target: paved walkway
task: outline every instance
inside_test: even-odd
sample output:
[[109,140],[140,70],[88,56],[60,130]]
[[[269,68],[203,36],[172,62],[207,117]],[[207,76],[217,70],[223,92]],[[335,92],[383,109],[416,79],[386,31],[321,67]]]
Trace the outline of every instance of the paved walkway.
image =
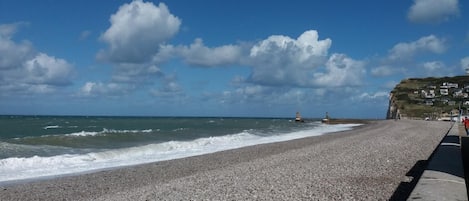
[[440,144],[429,159],[428,165],[408,199],[409,200],[423,200],[427,201],[432,200],[439,201],[448,200],[468,200],[464,176],[463,165],[461,154],[461,147],[460,138],[464,133],[464,128],[460,133],[460,124],[455,122]]

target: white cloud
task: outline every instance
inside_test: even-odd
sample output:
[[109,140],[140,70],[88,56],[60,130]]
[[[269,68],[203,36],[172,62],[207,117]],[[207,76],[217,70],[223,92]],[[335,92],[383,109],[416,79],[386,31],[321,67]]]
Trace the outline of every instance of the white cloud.
[[408,59],[418,53],[427,52],[437,53],[440,54],[446,51],[447,48],[444,39],[441,39],[433,35],[423,37],[414,42],[406,43],[399,43],[393,47],[390,51],[389,57],[391,60]]
[[366,72],[364,67],[365,63],[361,61],[354,60],[350,58],[343,54],[333,54],[329,59],[326,64],[326,72],[320,72],[314,73],[314,76],[312,82],[315,86],[330,87],[355,86],[358,86],[362,84],[363,78]]
[[[327,54],[332,42],[330,39],[318,40],[319,37],[317,31],[313,30],[309,30],[300,35],[296,40],[289,37],[288,36],[274,35],[262,41],[258,44],[252,47],[250,53],[250,57],[254,60],[266,62],[265,61],[273,60],[274,64],[278,64],[287,61],[291,62],[294,61],[298,65],[307,64],[313,64],[318,61],[319,58],[327,56]],[[281,56],[280,58],[272,58],[272,56]],[[306,69],[311,66],[305,66]],[[281,60],[281,58],[285,58],[285,60]]]
[[202,66],[206,66],[210,67],[215,66],[229,65],[230,64],[239,63],[241,56],[241,47],[234,45],[226,45],[218,47],[211,48],[204,46],[202,39],[196,39],[189,47],[185,47],[181,48],[181,54],[184,59],[188,64]]
[[160,45],[160,47],[157,53],[152,57],[151,62],[152,63],[160,64],[165,62],[180,55],[180,51],[182,48],[178,46],[178,47],[168,44],[163,44],[165,45]]
[[71,84],[74,71],[73,66],[63,59],[53,57],[41,52],[36,52],[30,42],[25,41],[21,43],[17,43],[11,39],[20,24],[16,24],[0,25],[0,89],[3,95],[14,94],[21,94],[25,95],[35,93],[49,93],[54,91],[60,87],[66,86]]
[[[108,44],[108,49],[99,51],[97,55],[98,59],[108,60],[113,66],[114,70],[112,76],[111,82],[107,84],[97,84],[93,85],[96,93],[105,93],[112,92],[115,87],[110,88],[113,83],[119,88],[131,89],[138,85],[154,83],[154,79],[164,75],[159,66],[161,64],[174,56],[175,50],[173,46],[164,44],[169,40],[179,31],[181,20],[170,13],[170,11],[164,3],[160,3],[156,6],[151,2],[143,2],[143,0],[135,0],[130,3],[121,5],[117,12],[110,17],[111,26],[100,36],[100,40]],[[124,90],[124,92],[129,92],[132,90]]]
[[229,65],[234,64],[242,64],[245,56],[246,48],[239,45],[225,45],[214,47],[209,47],[205,46],[202,39],[198,38],[197,37],[191,45],[187,46],[175,46],[168,44],[161,45],[157,53],[152,57],[152,62],[157,63],[163,63],[173,58],[180,58],[184,60],[184,62],[190,65],[206,67],[217,67]]
[[80,97],[90,97],[111,96],[120,96],[120,95],[128,93],[128,92],[133,89],[127,85],[124,85],[116,83],[112,83],[92,82],[86,82],[80,89],[79,93],[77,95]]
[[370,93],[366,93],[366,92],[361,94],[354,98],[355,100],[362,101],[372,101],[377,100],[388,99],[389,97],[389,92],[385,92],[381,91],[381,92]]
[[24,41],[18,44],[11,39],[12,36],[16,31],[19,24],[4,24],[0,26],[0,69],[8,69],[17,68],[22,65],[24,61],[34,57],[35,52],[30,42]]
[[71,78],[73,71],[72,65],[68,63],[64,60],[49,56],[43,53],[39,53],[36,57],[24,63],[25,75],[24,80],[28,83],[36,84],[57,85],[66,85],[71,84],[70,78]]
[[135,0],[128,4],[122,5],[116,13],[110,17],[111,26],[101,35],[100,39],[109,45],[109,49],[98,53],[98,58],[104,58],[116,63],[140,63],[148,61],[157,52],[160,45],[174,36],[179,30],[181,20],[171,14],[167,7],[163,2],[156,6],[151,2],[144,2],[141,0]]
[[446,21],[450,18],[459,15],[459,4],[458,0],[414,0],[414,3],[409,10],[408,14],[408,18],[411,22],[418,23],[438,23]]
[[260,42],[251,48],[249,57],[247,62],[252,68],[252,73],[249,79],[252,82],[265,85],[287,85],[302,86],[309,85],[310,81],[310,77],[313,69],[323,64],[327,57],[328,51],[332,43],[330,39],[318,40],[318,35],[317,31],[311,30],[305,32],[295,40],[287,36],[274,35]]

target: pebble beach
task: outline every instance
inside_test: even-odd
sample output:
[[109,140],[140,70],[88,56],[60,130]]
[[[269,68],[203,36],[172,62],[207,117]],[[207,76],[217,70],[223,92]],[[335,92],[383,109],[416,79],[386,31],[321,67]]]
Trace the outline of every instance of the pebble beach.
[[411,182],[413,178],[405,175],[419,162],[426,161],[451,126],[449,122],[406,120],[382,120],[370,122],[353,130],[282,142],[259,145],[198,156],[135,166],[125,167],[84,174],[17,183],[0,185],[0,200],[389,200],[400,196],[400,187]]

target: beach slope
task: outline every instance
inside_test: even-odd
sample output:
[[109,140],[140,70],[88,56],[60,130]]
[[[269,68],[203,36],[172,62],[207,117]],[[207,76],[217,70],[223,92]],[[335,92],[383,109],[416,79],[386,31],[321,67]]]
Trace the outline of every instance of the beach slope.
[[91,173],[12,185],[0,186],[0,200],[387,200],[399,193],[396,189],[403,183],[408,183],[412,178],[406,176],[407,172],[418,163],[427,159],[451,126],[450,122],[439,122],[404,120],[374,121],[353,130],[284,142],[260,145],[187,158],[122,168]]

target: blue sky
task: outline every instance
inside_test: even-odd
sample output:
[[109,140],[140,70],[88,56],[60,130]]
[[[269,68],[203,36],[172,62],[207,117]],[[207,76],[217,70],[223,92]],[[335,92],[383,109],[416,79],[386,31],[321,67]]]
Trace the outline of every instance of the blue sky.
[[464,10],[469,4],[461,0],[364,1],[322,1],[310,0],[274,1],[214,0],[192,1],[122,1],[0,0],[0,114],[67,115],[205,116],[228,116],[293,117],[298,110],[306,117],[322,117],[327,111],[333,117],[364,118],[385,118],[389,92],[400,80],[411,77],[448,76],[463,75],[469,64],[469,16]]

